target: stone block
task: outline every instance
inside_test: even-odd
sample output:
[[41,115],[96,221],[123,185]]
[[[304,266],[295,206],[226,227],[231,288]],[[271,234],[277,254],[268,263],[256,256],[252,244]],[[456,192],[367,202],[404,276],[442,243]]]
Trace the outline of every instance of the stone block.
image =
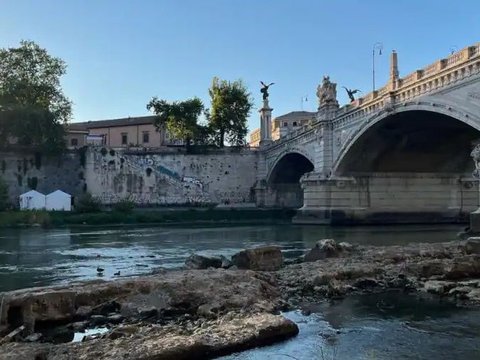
[[304,261],[311,262],[324,259],[328,257],[334,257],[339,255],[340,249],[334,239],[324,239],[319,241],[318,241],[316,245],[304,256]]
[[480,209],[477,209],[477,210],[471,213],[470,214],[470,231],[473,233],[480,233]]
[[211,267],[214,268],[218,268],[222,267],[223,262],[221,258],[211,257],[202,256],[202,255],[193,254],[186,259],[185,263],[185,267],[189,269],[207,269]]
[[247,269],[259,271],[272,271],[279,270],[283,264],[283,256],[279,247],[275,246],[265,246],[252,249],[246,249],[232,256],[232,263],[240,269]]
[[467,254],[480,254],[480,237],[471,237],[469,238],[468,238],[465,244],[465,250]]

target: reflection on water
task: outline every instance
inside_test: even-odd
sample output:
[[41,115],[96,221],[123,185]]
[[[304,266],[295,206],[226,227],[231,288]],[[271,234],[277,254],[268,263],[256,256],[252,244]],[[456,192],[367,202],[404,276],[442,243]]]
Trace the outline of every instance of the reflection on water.
[[299,312],[292,312],[284,314],[299,325],[300,333],[296,338],[282,343],[259,349],[255,349],[222,358],[224,360],[257,360],[269,358],[274,359],[318,359],[322,360],[391,359],[458,359],[467,360],[480,359],[480,310],[460,310],[450,304],[427,298],[420,299],[416,297],[391,293],[387,294],[352,297],[330,304],[318,304],[315,312],[308,316],[304,316]]
[[102,278],[109,279],[119,272],[121,276],[144,274],[157,267],[174,268],[182,265],[186,257],[195,252],[210,255],[221,255],[230,256],[241,249],[266,244],[275,244],[281,246],[287,258],[296,257],[304,253],[305,249],[311,248],[317,240],[327,237],[354,243],[379,245],[388,244],[401,244],[413,242],[449,241],[454,239],[461,226],[405,226],[359,227],[297,226],[279,225],[275,226],[214,227],[196,227],[187,228],[165,227],[135,228],[81,228],[46,230],[37,228],[0,230],[0,291],[43,285],[64,283],[68,281],[99,278],[96,270],[98,266],[105,269]]

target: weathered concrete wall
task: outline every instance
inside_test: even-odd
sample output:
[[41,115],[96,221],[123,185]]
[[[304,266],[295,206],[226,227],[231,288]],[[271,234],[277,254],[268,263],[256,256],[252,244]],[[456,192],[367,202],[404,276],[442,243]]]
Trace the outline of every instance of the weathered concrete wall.
[[303,179],[304,195],[304,204],[295,222],[300,223],[384,223],[456,221],[464,219],[468,213],[478,208],[479,202],[478,181],[470,177],[453,174],[430,174],[426,173],[408,174],[400,174],[373,174],[367,177],[349,177],[333,179],[316,179],[312,177]]
[[96,147],[89,150],[87,154],[86,177],[88,191],[101,199],[103,203],[110,204],[129,197],[139,205],[158,204],[215,203],[236,203],[253,202],[253,187],[255,183],[257,168],[257,151],[244,151],[236,153],[223,152],[204,155],[133,153]]
[[77,196],[83,193],[85,171],[82,165],[82,157],[79,151],[72,151],[58,157],[49,157],[31,152],[18,151],[14,152],[0,152],[0,176],[7,184],[9,188],[9,192],[11,203],[18,207],[18,196],[27,191],[34,189],[43,193],[47,194],[58,189],[68,193],[74,196]]

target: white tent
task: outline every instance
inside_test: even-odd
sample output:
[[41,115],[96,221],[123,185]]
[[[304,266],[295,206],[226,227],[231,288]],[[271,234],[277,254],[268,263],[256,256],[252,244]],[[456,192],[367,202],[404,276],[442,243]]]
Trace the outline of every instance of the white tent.
[[44,194],[41,193],[34,190],[31,190],[19,196],[20,208],[22,210],[36,210],[45,209],[46,202],[46,198]]
[[47,195],[46,196],[46,210],[69,211],[71,211],[71,195],[68,194],[60,190],[57,190]]

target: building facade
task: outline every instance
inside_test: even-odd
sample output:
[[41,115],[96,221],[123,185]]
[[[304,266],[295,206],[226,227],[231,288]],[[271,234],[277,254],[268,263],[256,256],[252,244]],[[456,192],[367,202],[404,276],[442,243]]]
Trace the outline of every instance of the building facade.
[[[315,120],[316,112],[298,111],[293,111],[291,112],[277,117],[272,120],[272,132],[271,137],[273,141],[278,140],[288,134],[301,128],[306,125]],[[250,136],[249,145],[252,147],[259,147],[261,135],[259,127],[251,132]]]
[[162,146],[175,145],[182,145],[179,142],[169,138],[165,129],[157,129],[154,124],[155,116],[144,116],[140,117],[132,117],[116,119],[82,122],[69,124],[66,141],[69,148],[74,148],[83,146],[88,144],[101,145],[105,145],[114,148],[143,147],[144,148],[158,148]]

